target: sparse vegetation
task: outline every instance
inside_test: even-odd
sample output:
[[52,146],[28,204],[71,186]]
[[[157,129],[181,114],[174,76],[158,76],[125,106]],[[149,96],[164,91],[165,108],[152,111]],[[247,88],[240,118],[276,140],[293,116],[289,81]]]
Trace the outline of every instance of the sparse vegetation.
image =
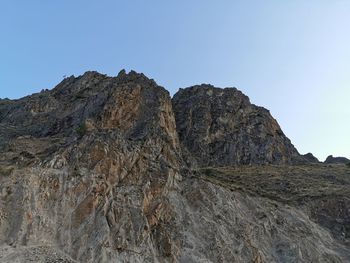
[[12,172],[14,169],[14,167],[12,166],[0,166],[0,176],[9,176]]
[[331,167],[316,164],[314,165],[286,166],[275,166],[271,165],[263,166],[245,166],[233,167],[211,168],[204,168],[199,171],[203,179],[234,191],[240,191],[252,195],[265,197],[277,201],[290,204],[299,204],[311,199],[318,198],[323,198],[329,196],[350,196],[350,173],[348,168],[343,165],[334,165]]
[[215,171],[211,168],[207,168],[203,169],[203,170],[205,174],[205,175],[210,177],[211,176],[215,176]]
[[74,169],[72,169],[71,173],[72,177],[83,177],[83,175],[78,167],[74,167]]
[[85,91],[85,89],[80,90],[75,96],[75,99],[86,99],[86,95],[84,95]]
[[0,98],[0,105],[8,104],[10,101],[10,99],[8,98],[2,98],[4,99]]
[[81,124],[81,126],[80,124],[78,128],[76,128],[76,133],[78,134],[79,138],[83,137],[86,133],[87,132],[87,128],[85,122]]

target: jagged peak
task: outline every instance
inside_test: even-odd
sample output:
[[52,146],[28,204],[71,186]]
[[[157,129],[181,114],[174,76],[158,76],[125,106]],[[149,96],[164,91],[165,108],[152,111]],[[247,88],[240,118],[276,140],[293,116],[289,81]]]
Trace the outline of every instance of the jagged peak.
[[186,88],[180,88],[177,93],[174,94],[173,98],[175,101],[180,97],[186,97],[189,99],[193,97],[195,98],[199,96],[200,97],[204,97],[207,99],[211,99],[215,98],[220,99],[222,96],[233,100],[237,100],[238,103],[250,104],[250,100],[248,96],[247,96],[241,91],[235,87],[227,87],[223,88],[217,87],[211,84],[202,84],[198,85],[194,85]]
[[210,98],[216,97],[220,98],[222,96],[237,100],[238,103],[242,103],[246,105],[250,105],[268,114],[271,114],[269,109],[262,106],[257,105],[251,102],[249,97],[243,92],[239,89],[235,87],[225,87],[223,88],[212,85],[212,84],[203,83],[201,84],[195,85],[184,88],[179,88],[179,90],[172,96],[175,101],[179,96],[183,97],[184,96],[191,98],[192,96],[197,97],[198,95]]
[[265,108],[257,106],[251,103],[248,97],[236,88],[219,88],[206,84],[202,84],[179,90],[172,99],[180,140],[189,150],[198,163],[203,166],[208,165],[219,166],[243,164],[262,164],[269,163],[280,164],[301,162],[303,159],[287,137],[284,134],[278,123]]
[[111,76],[94,71],[87,71],[81,75],[77,77],[73,75],[66,77],[57,85],[52,89],[54,95],[69,94],[73,94],[82,91],[86,89],[94,89],[97,93],[101,88],[112,87],[112,85],[99,85],[99,83],[105,81],[109,81],[118,85],[133,83],[142,85],[144,87],[160,87],[154,80],[149,78],[145,75],[132,70],[129,72],[122,68],[116,76]]
[[238,92],[243,93],[235,87],[224,87],[226,88],[217,87],[211,84],[207,83],[203,83],[201,84],[193,85],[185,88],[181,88],[180,87],[179,92],[186,92],[201,91],[212,90],[217,92],[221,92],[225,90],[228,90],[232,92]]
[[124,69],[122,69],[118,74],[116,77],[116,79],[120,84],[120,82],[124,83],[133,82],[146,84],[150,86],[158,86],[156,82],[152,79],[148,78],[145,74],[136,72],[137,71],[131,70],[128,72]]
[[308,153],[303,155],[303,156],[306,160],[307,161],[313,163],[317,163],[320,161],[310,152]]

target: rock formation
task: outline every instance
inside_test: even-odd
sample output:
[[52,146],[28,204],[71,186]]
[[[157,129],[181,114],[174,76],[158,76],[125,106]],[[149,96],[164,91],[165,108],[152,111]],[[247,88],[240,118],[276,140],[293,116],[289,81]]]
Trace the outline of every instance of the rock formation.
[[172,258],[177,255],[177,243],[172,239],[176,231],[171,232],[173,219],[166,193],[176,186],[176,181],[180,179],[181,157],[170,97],[167,91],[142,75],[134,72],[127,74],[122,73],[116,78],[111,78],[89,71],[81,77],[66,79],[53,90],[43,94],[38,94],[4,105],[1,109],[2,136],[9,142],[3,148],[8,156],[3,162],[8,167],[22,167],[1,178],[2,200],[1,209],[4,213],[1,229],[2,233],[0,242],[10,245],[30,245],[38,243],[55,244],[74,258],[84,262],[108,261],[125,259],[142,262],[149,257],[149,263],[158,257]]
[[344,157],[334,157],[331,155],[330,155],[326,158],[325,163],[328,164],[335,164],[339,163],[344,164],[349,164],[350,162],[350,160]]
[[[190,88],[179,92],[172,101],[166,90],[142,74],[121,71],[117,77],[110,77],[94,72],[88,72],[81,76],[67,78],[54,88],[17,100],[0,100],[0,262],[132,262],[346,262],[350,257],[347,205],[349,196],[347,177],[336,178],[335,171],[343,175],[347,170],[321,171],[323,188],[310,198],[314,190],[306,187],[294,192],[299,201],[288,203],[257,190],[266,188],[266,180],[254,180],[259,185],[252,190],[237,184],[219,175],[215,171],[198,169],[196,163],[200,166],[223,166],[243,164],[280,164],[283,173],[286,164],[305,162],[267,110],[250,104],[249,99],[236,89],[219,89],[207,86]],[[277,178],[270,183],[286,194],[297,179],[291,175],[288,185]],[[333,220],[324,210],[332,206],[338,220]],[[248,179],[260,174],[264,168],[260,165]],[[330,195],[326,204],[321,200],[322,195]],[[239,166],[241,173],[247,167]],[[270,176],[280,172],[273,171]]]
[[216,88],[210,85],[201,85],[179,90],[174,97],[172,101],[176,119],[177,128],[180,140],[182,144],[191,154],[200,166],[227,166],[240,164],[244,165],[251,164],[288,164],[302,162],[303,159],[287,137],[285,136],[277,122],[265,108],[259,107],[251,104],[248,97],[235,88],[226,88],[224,89]]
[[312,153],[308,153],[303,155],[304,159],[310,163],[319,163],[319,161]]

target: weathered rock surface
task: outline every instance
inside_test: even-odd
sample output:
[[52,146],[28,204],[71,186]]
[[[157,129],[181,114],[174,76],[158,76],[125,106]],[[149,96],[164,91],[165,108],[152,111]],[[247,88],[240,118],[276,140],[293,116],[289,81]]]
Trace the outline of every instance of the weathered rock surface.
[[306,160],[310,163],[319,163],[319,161],[312,153],[309,153],[302,155],[304,158]]
[[[259,187],[254,188],[226,186],[232,175],[224,177],[214,175],[214,179],[201,170],[191,170],[193,158],[202,166],[209,164],[214,166],[258,163],[291,163],[304,160],[281,131],[277,123],[265,110],[250,104],[248,99],[236,90],[224,91],[234,95],[220,97],[217,93],[221,89],[203,88],[207,95],[201,95],[201,89],[192,99],[197,122],[189,131],[195,143],[190,145],[183,133],[189,123],[187,113],[178,114],[180,102],[186,110],[191,105],[183,104],[184,96],[176,95],[172,102],[166,90],[140,73],[121,71],[117,77],[110,77],[94,72],[87,72],[83,76],[67,78],[55,88],[17,100],[0,100],[0,262],[87,262],[347,262],[350,257],[350,248],[348,242],[348,181],[328,171],[316,170],[324,174],[320,189],[327,189],[328,202],[314,201],[314,191],[299,183],[301,179],[279,165],[282,174],[289,178],[289,186],[268,176],[261,180],[256,180],[263,169],[262,165],[243,182],[254,181]],[[270,194],[275,189],[284,192],[290,185],[297,187],[289,195],[302,198],[303,202],[287,202]],[[243,146],[236,144],[238,153],[228,158],[224,152],[235,153],[224,143],[234,143],[233,138],[249,142]],[[213,113],[213,124],[206,134],[198,119]],[[208,111],[198,104],[198,93],[201,100],[210,95],[216,98],[205,106],[214,109]],[[234,110],[241,99],[243,110],[238,117],[224,105],[231,104]],[[200,142],[208,143],[208,138],[200,139],[204,135],[210,137],[215,146],[204,144],[200,154],[194,151]],[[339,172],[342,176],[349,170],[343,165]],[[221,161],[216,155],[210,156],[209,148],[225,160]],[[185,116],[186,122],[175,120],[174,107],[177,118]],[[227,110],[227,116],[218,114],[219,109]],[[216,125],[214,117],[223,118]],[[238,133],[231,133],[233,127],[239,129]],[[203,118],[203,125],[208,125],[208,119]],[[333,208],[332,213],[325,212],[329,207]],[[267,193],[256,189],[269,189]],[[215,138],[223,139],[221,145]],[[240,166],[233,169],[248,169]],[[331,214],[337,215],[335,220]]]
[[334,157],[331,155],[330,155],[326,158],[325,163],[330,164],[338,164],[336,163],[349,164],[350,162],[350,160],[344,157]]
[[[89,71],[80,78],[68,78],[47,94],[38,94],[4,105],[1,109],[2,136],[8,141],[2,148],[4,152],[2,159],[4,174],[1,178],[1,228],[0,243],[13,246],[44,244],[58,247],[78,261],[87,262],[99,262],[122,261],[155,262],[158,257],[170,260],[178,255],[178,243],[174,236],[177,232],[172,230],[174,221],[167,196],[167,192],[176,187],[176,182],[180,179],[181,157],[170,97],[167,91],[142,75],[134,72],[127,74],[123,72],[116,78],[111,78]],[[14,135],[11,130],[18,131]]]
[[175,94],[172,101],[176,119],[177,128],[180,140],[184,148],[189,151],[200,166],[221,166],[255,164],[283,164],[303,162],[304,160],[289,140],[282,131],[276,120],[270,115],[269,111],[264,108],[256,106],[250,103],[249,98],[235,88],[216,88],[210,85],[201,85],[183,89]]
[[318,163],[318,164],[291,166],[255,166],[215,168],[204,168],[198,171],[198,175],[208,181],[234,191],[241,191],[250,195],[264,197],[278,202],[287,205],[300,208],[314,221],[331,232],[334,238],[345,244],[350,245],[350,202],[350,172],[349,168],[341,164],[331,166]]
[[25,246],[17,247],[5,246],[0,248],[0,262],[5,263],[21,263],[25,262],[46,263],[78,263],[74,260],[72,258],[65,254],[61,251],[55,248],[44,246]]

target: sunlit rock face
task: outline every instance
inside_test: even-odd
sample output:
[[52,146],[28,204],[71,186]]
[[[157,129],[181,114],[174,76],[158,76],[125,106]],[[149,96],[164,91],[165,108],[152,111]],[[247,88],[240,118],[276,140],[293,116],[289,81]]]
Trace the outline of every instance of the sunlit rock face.
[[[148,258],[150,263],[158,257],[173,258],[178,254],[178,241],[174,236],[177,231],[171,231],[174,218],[167,196],[168,192],[177,187],[182,161],[169,93],[141,74],[121,72],[117,78],[110,78],[91,71],[78,78],[68,78],[52,90],[3,105],[1,109],[2,136],[8,139],[8,143],[2,147],[8,157],[1,160],[5,166],[16,168],[7,176],[1,178],[3,220],[1,226],[1,243],[11,245],[24,245],[45,244],[56,245],[73,258],[83,262],[91,262],[128,259],[141,262]],[[16,130],[17,134],[11,134],[12,129]]]
[[89,71],[82,76],[66,78],[54,88],[17,100],[0,100],[0,262],[233,262],[344,262],[349,255],[348,236],[340,237],[348,214],[339,210],[346,208],[347,193],[342,194],[343,206],[332,205],[334,213],[338,213],[343,221],[335,221],[326,213],[326,225],[320,216],[330,204],[308,206],[288,205],[253,192],[228,187],[219,179],[212,180],[211,174],[204,176],[195,163],[213,166],[268,163],[283,164],[299,160],[299,155],[267,111],[250,104],[248,98],[235,89],[223,90],[210,87],[194,88],[179,92],[172,101],[166,90],[142,74],[122,71],[115,78]]
[[224,89],[216,88],[210,85],[201,85],[179,90],[174,97],[172,101],[176,119],[176,123],[181,143],[191,154],[200,166],[225,166],[243,164],[284,164],[299,163],[305,161],[299,154],[288,138],[284,134],[277,122],[265,108],[259,107],[250,103],[249,98],[235,88],[226,88]]

